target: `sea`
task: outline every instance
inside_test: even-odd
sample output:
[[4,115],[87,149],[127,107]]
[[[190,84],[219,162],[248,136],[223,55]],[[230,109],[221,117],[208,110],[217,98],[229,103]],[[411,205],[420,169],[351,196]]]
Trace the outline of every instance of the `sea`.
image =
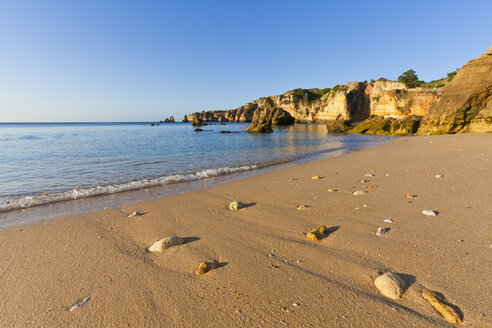
[[[257,174],[282,166],[336,156],[389,142],[389,137],[352,134],[344,135],[327,135],[325,125],[303,124],[275,127],[272,134],[253,134],[245,132],[248,123],[214,123],[200,128],[204,130],[197,133],[190,123],[118,122],[114,123],[0,123],[0,227],[33,221],[37,218],[46,218],[121,205],[125,203],[160,197],[203,188],[219,183]],[[45,210],[31,211],[24,210],[43,206]],[[79,202],[84,199],[91,199],[91,202]],[[51,206],[57,202],[64,205]],[[232,133],[220,133],[227,130]]]

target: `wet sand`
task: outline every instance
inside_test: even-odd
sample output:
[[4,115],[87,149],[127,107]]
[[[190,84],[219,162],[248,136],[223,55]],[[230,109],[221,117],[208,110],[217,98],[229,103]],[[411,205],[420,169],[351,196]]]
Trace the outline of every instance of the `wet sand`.
[[[334,158],[291,167],[181,195],[127,205],[119,208],[2,229],[0,233],[0,327],[366,327],[452,327],[419,294],[423,287],[442,293],[462,314],[465,327],[492,327],[492,224],[492,135],[468,134],[394,139],[394,143]],[[373,280],[382,272],[397,272],[406,280],[408,287],[400,300],[392,300],[385,297],[374,287]],[[145,251],[156,240],[172,235],[185,237],[185,244],[169,248],[160,254]],[[326,225],[331,233],[318,242],[309,241],[303,234],[321,224]],[[200,263],[216,260],[220,267],[201,276],[193,274]],[[226,208],[233,199],[247,205],[238,211],[231,211]],[[437,211],[439,216],[429,218],[421,213],[426,209]],[[391,229],[383,236],[375,236],[379,226]],[[88,302],[72,311],[68,309],[88,297]],[[368,194],[353,196],[355,190],[365,190]],[[135,210],[146,214],[127,218]]]

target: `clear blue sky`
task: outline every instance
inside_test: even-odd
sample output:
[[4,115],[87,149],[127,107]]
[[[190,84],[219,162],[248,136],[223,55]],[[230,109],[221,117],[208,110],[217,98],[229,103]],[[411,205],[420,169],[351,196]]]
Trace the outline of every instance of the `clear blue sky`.
[[413,68],[421,79],[428,81],[439,78],[487,50],[492,44],[492,1],[413,1],[250,1],[121,1],[44,1],[0,0],[0,121],[135,121],[158,120],[171,115],[179,119],[186,113],[204,110],[236,108],[261,96],[276,95],[295,88],[330,87],[337,84],[383,77],[394,79],[405,70]]

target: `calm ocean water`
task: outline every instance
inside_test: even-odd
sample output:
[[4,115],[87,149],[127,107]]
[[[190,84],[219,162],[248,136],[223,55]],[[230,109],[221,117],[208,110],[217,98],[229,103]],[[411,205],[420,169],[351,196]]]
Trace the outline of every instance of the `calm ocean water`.
[[[387,142],[388,138],[362,135],[328,136],[325,127],[320,125],[297,125],[277,128],[274,133],[265,135],[244,133],[247,124],[229,122],[226,126],[212,125],[203,127],[204,132],[195,132],[190,123],[162,123],[158,126],[152,126],[148,123],[0,123],[0,211],[7,211],[60,201],[121,192],[196,180],[250,170],[315,154],[337,151],[350,152]],[[234,134],[221,134],[219,130],[240,131]]]

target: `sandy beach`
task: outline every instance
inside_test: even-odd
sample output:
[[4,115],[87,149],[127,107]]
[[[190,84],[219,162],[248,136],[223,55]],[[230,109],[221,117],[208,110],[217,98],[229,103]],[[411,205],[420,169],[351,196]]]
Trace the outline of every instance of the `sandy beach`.
[[[133,204],[119,208],[0,229],[0,327],[413,327],[453,327],[419,295],[423,288],[441,293],[449,303],[459,308],[465,327],[492,327],[492,206],[492,134],[453,135],[406,137],[394,139],[393,143],[339,157],[281,169],[253,177],[186,194]],[[399,300],[386,299],[372,283],[378,274],[394,271],[404,277],[407,287]],[[172,235],[184,237],[185,243],[158,253],[147,252],[147,248],[159,239]],[[319,242],[307,240],[305,233],[319,225],[327,225],[330,233]],[[217,260],[218,268],[199,277],[194,272],[199,263]],[[228,205],[233,199],[247,205],[236,212],[228,210]],[[423,209],[439,212],[435,217],[422,215]],[[378,227],[388,228],[383,236],[375,235]],[[357,190],[368,191],[359,197],[351,194]],[[68,310],[87,298],[91,298],[78,308]],[[143,215],[127,217],[137,210]]]

